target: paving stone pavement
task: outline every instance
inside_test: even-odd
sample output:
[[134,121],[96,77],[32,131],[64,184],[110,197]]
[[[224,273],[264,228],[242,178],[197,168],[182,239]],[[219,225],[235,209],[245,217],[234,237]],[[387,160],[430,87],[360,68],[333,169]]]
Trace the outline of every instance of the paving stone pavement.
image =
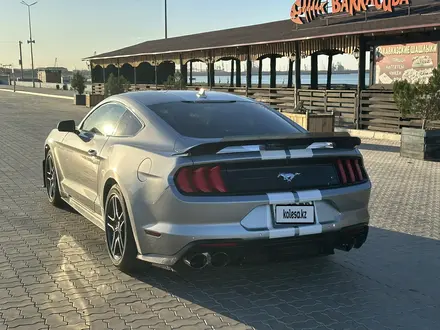
[[147,268],[132,276],[117,271],[108,260],[102,232],[75,212],[55,209],[47,202],[41,179],[41,164],[44,138],[58,121],[66,119],[79,120],[89,109],[72,106],[70,101],[0,92],[0,329],[296,329],[438,329],[440,322],[440,164],[399,158],[398,144],[364,139],[361,149],[373,183],[371,202],[371,229],[368,241],[361,249],[347,253],[339,251],[333,256],[266,265],[252,265],[216,270],[192,271],[176,274],[163,270]]

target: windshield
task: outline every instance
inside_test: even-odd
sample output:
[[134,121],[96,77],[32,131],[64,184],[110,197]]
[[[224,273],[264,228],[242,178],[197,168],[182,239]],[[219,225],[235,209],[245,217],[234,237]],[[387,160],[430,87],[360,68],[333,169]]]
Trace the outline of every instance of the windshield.
[[184,136],[196,138],[223,138],[229,136],[258,135],[274,135],[300,133],[298,129],[290,123],[268,109],[258,103],[248,102],[174,102],[152,105],[148,107],[180,134]]

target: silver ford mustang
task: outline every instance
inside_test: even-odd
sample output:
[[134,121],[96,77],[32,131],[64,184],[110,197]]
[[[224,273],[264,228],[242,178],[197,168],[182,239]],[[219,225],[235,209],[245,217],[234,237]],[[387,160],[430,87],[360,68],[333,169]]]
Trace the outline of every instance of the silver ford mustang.
[[313,253],[328,255],[334,253],[334,249],[347,250],[361,247],[367,238],[369,221],[368,208],[371,186],[358,146],[361,140],[344,133],[316,134],[309,133],[281,113],[253,100],[227,93],[200,91],[159,91],[126,93],[109,97],[92,109],[77,126],[73,120],[60,122],[57,128],[51,131],[44,144],[43,175],[49,201],[56,206],[68,204],[104,231],[109,255],[114,265],[124,271],[132,271],[139,260],[172,269],[181,264],[200,269],[208,265],[219,267],[245,260]]

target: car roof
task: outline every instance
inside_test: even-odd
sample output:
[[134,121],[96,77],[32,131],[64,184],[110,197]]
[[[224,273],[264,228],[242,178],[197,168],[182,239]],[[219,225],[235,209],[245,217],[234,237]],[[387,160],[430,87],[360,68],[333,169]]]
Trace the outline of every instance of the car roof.
[[212,102],[229,102],[233,101],[240,102],[254,102],[253,100],[230,93],[223,92],[209,91],[204,92],[205,97],[200,97],[200,91],[192,90],[191,91],[185,90],[161,90],[159,91],[145,91],[129,92],[113,96],[112,98],[116,100],[119,99],[122,101],[134,102],[143,105],[147,107],[155,104],[177,102],[195,102],[199,101]]

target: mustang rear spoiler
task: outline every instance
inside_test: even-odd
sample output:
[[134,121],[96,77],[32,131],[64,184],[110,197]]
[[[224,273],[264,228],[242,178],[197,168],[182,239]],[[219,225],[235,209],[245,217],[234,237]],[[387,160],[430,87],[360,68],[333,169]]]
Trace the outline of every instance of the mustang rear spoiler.
[[273,136],[237,136],[227,137],[215,142],[209,142],[200,144],[186,149],[185,152],[194,156],[210,154],[214,154],[227,147],[251,145],[271,145],[282,146],[286,148],[294,146],[308,146],[314,143],[320,142],[325,143],[333,143],[333,148],[344,149],[352,149],[362,143],[359,137],[353,137],[349,134],[344,132],[339,132],[337,133],[300,133],[287,135]]

